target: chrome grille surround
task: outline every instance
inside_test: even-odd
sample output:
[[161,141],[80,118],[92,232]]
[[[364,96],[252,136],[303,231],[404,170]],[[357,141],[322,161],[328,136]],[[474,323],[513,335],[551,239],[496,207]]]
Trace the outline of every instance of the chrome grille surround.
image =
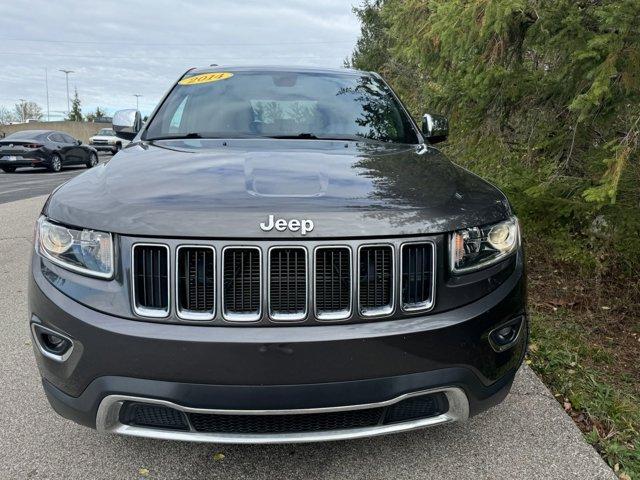
[[[176,313],[179,318],[187,320],[208,321],[215,318],[216,306],[216,294],[217,290],[216,273],[216,252],[214,247],[206,245],[192,244],[194,245],[188,244],[184,245],[180,245],[176,248],[175,259],[175,284],[174,293],[175,297]],[[204,250],[208,249],[212,251],[213,255],[213,289],[214,293],[213,298],[213,305],[211,310],[207,312],[193,311],[186,309],[182,309],[180,305],[180,281],[179,283],[180,268],[179,264],[180,252],[183,249],[200,249]]]
[[[222,286],[221,290],[222,298],[222,312],[224,319],[234,322],[251,322],[259,320],[261,318],[263,309],[263,296],[262,291],[264,286],[262,260],[262,249],[256,246],[242,246],[230,245],[222,248],[222,265],[221,269],[222,281],[220,284]],[[228,310],[225,300],[225,270],[226,258],[225,253],[230,250],[254,250],[258,251],[259,279],[259,289],[258,293],[259,297],[257,310],[253,312],[236,312]]]
[[[135,314],[142,317],[157,318],[163,318],[168,317],[171,309],[170,287],[171,279],[170,273],[171,267],[171,263],[170,259],[171,255],[170,248],[166,244],[160,243],[147,243],[142,242],[138,243],[134,243],[131,248],[131,254],[132,262],[130,271],[131,273],[131,286],[133,310]],[[166,259],[167,271],[166,269],[167,284],[166,289],[168,298],[166,299],[167,309],[151,308],[138,305],[135,284],[136,286],[136,272],[134,260],[135,258],[135,250],[142,247],[152,247],[164,249],[166,250]]]
[[[293,246],[284,245],[282,246],[273,246],[269,248],[268,253],[267,284],[267,293],[269,317],[275,321],[294,321],[303,320],[308,315],[308,308],[309,270],[307,249],[299,245]],[[303,254],[305,268],[304,299],[304,309],[298,312],[288,312],[278,311],[273,308],[271,295],[274,289],[272,285],[272,253],[283,250],[301,250]]]
[[[396,286],[398,282],[395,266],[396,262],[395,258],[396,254],[396,250],[392,244],[384,243],[366,243],[358,246],[358,251],[356,268],[358,273],[357,284],[357,295],[359,312],[361,316],[369,318],[378,318],[387,316],[393,313],[395,306]],[[366,248],[377,248],[375,247],[390,248],[391,252],[391,263],[390,298],[388,303],[384,306],[373,308],[368,308],[362,305],[361,295],[362,285],[360,278],[360,266],[362,259],[362,251]]]
[[404,312],[426,312],[432,309],[435,304],[435,274],[437,266],[436,259],[436,243],[432,240],[424,240],[420,241],[405,242],[401,245],[399,258],[400,270],[400,276],[398,281],[400,296],[402,296],[404,277],[403,267],[404,263],[404,257],[405,247],[424,245],[431,245],[431,272],[430,295],[428,300],[417,304],[405,304],[402,297],[400,301],[401,307]]
[[[353,250],[349,245],[323,245],[315,247],[313,253],[312,280],[314,314],[318,320],[335,321],[344,320],[350,317],[353,311],[353,296],[355,279],[353,272],[354,267],[353,262]],[[349,305],[347,309],[335,310],[329,310],[321,311],[318,307],[317,295],[318,291],[317,284],[318,273],[317,258],[318,253],[324,250],[337,250],[342,248],[348,252],[349,257]]]
[[[163,239],[119,236],[123,265],[126,275],[127,290],[131,296],[129,300],[133,317],[168,323],[181,323],[207,325],[267,326],[272,325],[317,325],[337,323],[357,323],[399,319],[424,314],[437,307],[437,276],[448,245],[446,235],[422,236],[389,238],[384,240],[364,238],[360,239],[272,239],[220,240],[198,239],[185,240],[174,238]],[[271,312],[269,301],[269,253],[271,248],[304,248],[306,257],[307,298],[305,316],[298,314],[293,318],[279,317],[277,312]],[[205,318],[192,317],[179,309],[177,294],[177,264],[179,247],[211,248],[214,253],[214,311]],[[161,246],[169,251],[170,295],[168,312],[146,311],[135,306],[135,289],[133,283],[134,245]],[[383,246],[392,248],[392,305],[377,311],[362,311],[360,303],[359,257],[362,247]],[[236,249],[254,249],[259,256],[254,262],[254,269],[259,265],[259,302],[255,295],[251,306],[257,306],[257,310],[250,313],[232,312],[225,303],[224,261],[225,251]],[[432,242],[434,248],[433,263],[437,267],[433,270],[431,303],[420,309],[402,308],[402,245],[407,244]],[[316,262],[316,252],[331,248],[349,251],[350,275],[349,310],[323,312],[317,302],[316,278],[321,262]],[[331,294],[327,291],[327,300],[324,305],[331,305]],[[345,299],[335,305],[346,306]],[[258,273],[252,276],[256,286]],[[343,267],[343,278],[348,269]]]

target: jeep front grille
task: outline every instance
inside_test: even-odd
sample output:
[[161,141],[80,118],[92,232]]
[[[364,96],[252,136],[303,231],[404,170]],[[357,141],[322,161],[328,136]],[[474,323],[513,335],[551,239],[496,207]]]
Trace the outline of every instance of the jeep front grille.
[[319,319],[334,320],[348,318],[351,312],[351,250],[347,247],[318,247],[315,252],[315,309],[316,315]]
[[261,314],[261,290],[262,286],[261,279],[261,250],[256,247],[226,247],[223,252],[223,303],[224,315],[228,320],[245,321],[254,321],[259,319]]
[[271,318],[275,320],[299,320],[305,317],[307,312],[307,268],[306,249],[302,247],[272,247],[269,253],[269,309]]
[[150,317],[166,317],[169,313],[169,249],[166,245],[152,244],[135,244],[133,248],[132,283],[135,312],[139,315]]
[[201,240],[184,243],[176,238],[160,243],[153,239],[128,242],[127,237],[121,237],[124,250],[132,249],[131,274],[132,308],[138,317],[165,318],[169,321],[206,321],[221,325],[237,322],[254,322],[261,325],[276,322],[296,322],[308,324],[339,321],[349,322],[368,321],[425,313],[434,307],[436,296],[436,264],[438,237],[403,239],[385,239],[384,243],[373,240],[345,240],[341,242],[310,239],[281,241],[248,240],[241,245],[225,240]]
[[177,313],[181,318],[195,320],[211,320],[214,316],[215,292],[215,252],[212,247],[190,246],[180,246],[177,250],[177,287]]
[[410,311],[427,309],[432,305],[433,301],[434,259],[434,247],[432,243],[411,243],[402,245],[401,273],[402,308],[406,311]]
[[359,303],[361,314],[367,316],[387,315],[393,311],[393,247],[389,245],[378,245],[374,246],[364,246],[359,249]]

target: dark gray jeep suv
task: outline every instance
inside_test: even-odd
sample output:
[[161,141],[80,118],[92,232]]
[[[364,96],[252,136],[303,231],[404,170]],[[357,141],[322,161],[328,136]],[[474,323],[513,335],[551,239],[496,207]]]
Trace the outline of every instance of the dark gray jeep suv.
[[136,110],[120,111],[113,117],[116,133],[132,142],[113,159],[67,182],[50,196],[38,221],[30,276],[29,321],[44,389],[53,408],[63,416],[101,431],[156,438],[219,442],[302,442],[351,438],[397,432],[460,420],[493,406],[506,396],[527,347],[524,262],[518,222],[505,196],[498,189],[446,159],[433,145],[448,136],[447,119],[426,114],[420,131],[394,93],[378,74],[348,70],[261,67],[213,68],[187,71],[162,100],[144,127]]

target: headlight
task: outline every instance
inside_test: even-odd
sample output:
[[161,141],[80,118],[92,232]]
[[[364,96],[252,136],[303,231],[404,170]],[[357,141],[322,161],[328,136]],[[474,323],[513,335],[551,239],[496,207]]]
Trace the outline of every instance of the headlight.
[[519,224],[516,217],[511,217],[510,219],[496,224],[480,227],[474,227],[454,232],[451,236],[451,268],[453,273],[464,273],[480,269],[496,263],[517,250],[520,244]]
[[110,278],[113,274],[114,266],[113,243],[111,234],[87,229],[80,230],[52,223],[43,216],[37,222],[36,250],[40,255],[65,268],[79,273],[102,278]]

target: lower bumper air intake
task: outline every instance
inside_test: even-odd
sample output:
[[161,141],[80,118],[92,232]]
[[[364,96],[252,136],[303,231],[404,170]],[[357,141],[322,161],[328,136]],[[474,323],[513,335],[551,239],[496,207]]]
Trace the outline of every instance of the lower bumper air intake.
[[282,443],[305,442],[347,439],[399,432],[468,418],[468,401],[463,390],[453,387],[436,391],[411,393],[381,403],[324,408],[292,410],[213,410],[184,407],[167,401],[112,395],[103,400],[98,411],[97,425],[98,429],[127,435],[167,439],[225,443]]

